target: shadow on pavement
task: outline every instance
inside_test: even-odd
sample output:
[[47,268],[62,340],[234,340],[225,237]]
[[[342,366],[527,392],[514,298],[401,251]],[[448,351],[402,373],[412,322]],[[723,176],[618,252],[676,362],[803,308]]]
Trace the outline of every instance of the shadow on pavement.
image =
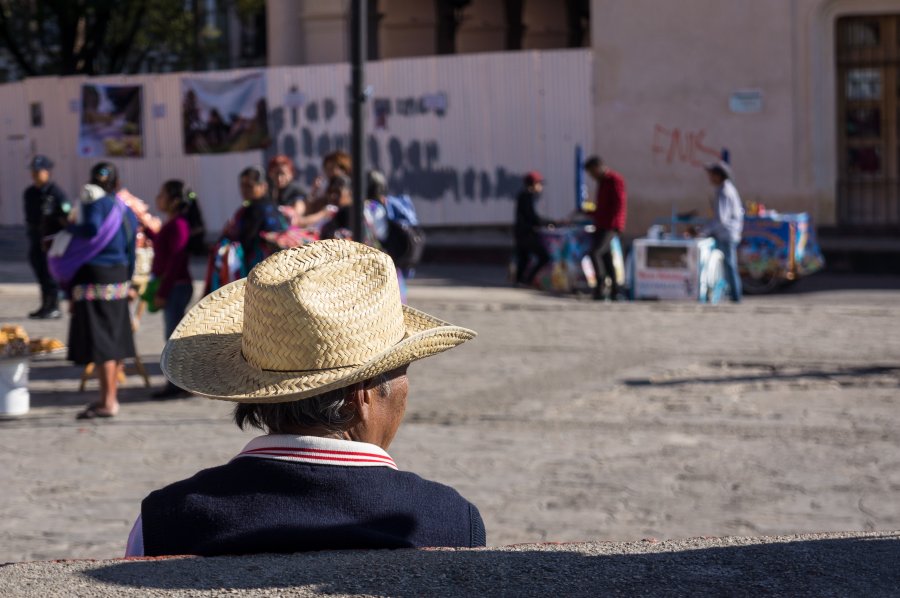
[[888,274],[881,275],[873,274],[841,274],[824,272],[800,279],[781,288],[773,294],[777,295],[781,294],[790,295],[849,290],[856,291],[867,291],[878,290],[893,291],[900,290],[900,276]]
[[[31,408],[48,407],[58,407],[83,406],[96,401],[98,397],[98,387],[96,383],[87,386],[84,392],[80,392],[76,389],[71,391],[30,391],[31,403]],[[118,388],[118,401],[124,405],[153,401],[151,394],[159,389],[162,385],[146,387],[135,379],[129,382],[127,386]]]
[[871,538],[829,539],[705,548],[649,553],[640,548],[638,554],[590,554],[590,544],[567,550],[565,546],[543,549],[452,551],[411,550],[323,552],[289,555],[121,561],[82,572],[96,582],[141,588],[178,590],[267,589],[309,586],[319,595],[340,594],[404,597],[423,596],[523,595],[594,596],[610,594],[639,595],[717,595],[740,596],[773,595],[849,595],[882,596],[895,595],[900,584],[900,542],[894,535]]
[[[31,407],[64,406],[80,406],[95,400],[98,392],[99,383],[94,375],[89,379],[83,392],[77,390],[84,367],[64,361],[43,361],[37,360],[32,362],[29,373],[30,382],[52,382],[65,387],[55,390],[30,389]],[[151,379],[151,387],[146,387],[142,379],[137,375],[132,360],[126,360],[126,368],[127,378],[125,384],[119,386],[118,395],[120,402],[124,404],[148,401],[152,400],[150,395],[160,387],[162,375],[157,356],[143,358],[143,363],[148,375]]]
[[635,387],[667,387],[697,384],[714,384],[747,383],[771,381],[787,381],[803,379],[812,379],[836,381],[843,387],[861,386],[868,386],[864,382],[860,382],[859,378],[878,376],[895,376],[900,384],[900,366],[878,366],[846,367],[829,369],[793,368],[789,371],[779,371],[775,367],[764,365],[742,364],[731,364],[732,367],[772,368],[770,372],[759,374],[746,374],[714,376],[687,377],[657,380],[649,378],[637,378],[621,380],[625,385]]
[[506,267],[492,264],[448,264],[426,263],[420,265],[416,270],[414,277],[407,282],[410,287],[423,286],[465,286],[488,287],[510,287],[511,285],[508,279],[508,272]]
[[[45,380],[52,381],[69,379],[79,381],[84,367],[67,361],[46,361],[32,360],[29,374],[30,380]],[[159,356],[155,354],[150,356],[141,356],[142,362],[149,376],[157,376],[162,375],[158,360]],[[127,372],[129,376],[135,375],[133,361],[129,359],[125,361]]]

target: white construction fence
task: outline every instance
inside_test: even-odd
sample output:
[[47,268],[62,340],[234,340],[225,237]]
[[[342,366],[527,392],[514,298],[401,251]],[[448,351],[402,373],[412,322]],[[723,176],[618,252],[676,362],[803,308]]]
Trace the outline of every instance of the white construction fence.
[[[368,63],[365,76],[371,88],[367,109],[368,165],[386,172],[392,192],[410,194],[426,227],[511,224],[515,197],[525,171],[540,170],[548,181],[541,211],[555,218],[570,212],[575,205],[574,158],[576,144],[589,151],[592,138],[592,53],[588,49],[405,59]],[[83,84],[142,86],[142,157],[108,158],[120,168],[123,185],[151,204],[163,180],[181,178],[197,191],[210,231],[218,230],[239,205],[237,173],[247,165],[260,165],[274,153],[288,153],[299,167],[301,182],[307,186],[319,169],[322,155],[336,149],[349,149],[349,64],[264,68],[270,146],[264,150],[218,154],[186,154],[184,150],[181,79],[229,80],[260,70],[103,77],[37,78],[0,86],[0,157],[0,226],[23,223],[22,192],[31,183],[27,163],[35,153],[47,154],[56,164],[54,179],[69,193],[75,195],[99,156],[83,158],[78,150]]]

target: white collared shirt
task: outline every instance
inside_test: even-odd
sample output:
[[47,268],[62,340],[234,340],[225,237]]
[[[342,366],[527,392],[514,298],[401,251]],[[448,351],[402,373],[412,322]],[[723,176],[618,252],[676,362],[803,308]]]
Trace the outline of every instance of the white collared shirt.
[[[253,438],[235,458],[259,458],[322,465],[333,465],[349,467],[387,467],[397,470],[396,464],[387,452],[374,444],[337,439],[307,436],[277,435],[273,434]],[[128,537],[125,557],[144,557],[142,519],[139,514]]]

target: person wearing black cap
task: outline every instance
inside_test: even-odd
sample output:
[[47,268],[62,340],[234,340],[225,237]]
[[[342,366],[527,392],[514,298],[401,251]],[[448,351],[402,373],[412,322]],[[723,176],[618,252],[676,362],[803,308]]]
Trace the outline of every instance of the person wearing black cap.
[[739,193],[732,181],[732,174],[729,165],[722,160],[705,166],[710,183],[716,190],[712,205],[714,213],[714,219],[704,232],[714,238],[717,246],[723,253],[726,279],[730,287],[731,299],[735,302],[741,302],[742,290],[737,261],[737,248],[741,240],[743,225],[744,211]]
[[[516,281],[518,285],[528,286],[532,285],[534,277],[551,259],[549,254],[541,242],[538,232],[540,226],[553,223],[539,216],[535,208],[535,204],[540,198],[543,188],[544,179],[540,173],[536,171],[528,172],[523,180],[524,187],[517,197],[514,231],[516,251]],[[527,267],[533,256],[535,258],[532,268]]]
[[40,308],[28,314],[30,318],[39,319],[60,318],[61,314],[59,307],[59,287],[48,271],[46,250],[49,246],[49,237],[56,234],[66,226],[71,204],[66,195],[51,179],[53,162],[44,155],[36,155],[29,164],[33,182],[24,192],[24,207],[27,232],[29,240],[29,260],[41,288],[42,302]]

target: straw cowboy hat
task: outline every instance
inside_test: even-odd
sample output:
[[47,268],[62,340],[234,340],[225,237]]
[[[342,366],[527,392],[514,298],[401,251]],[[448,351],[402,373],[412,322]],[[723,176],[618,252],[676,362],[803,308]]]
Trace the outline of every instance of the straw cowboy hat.
[[390,257],[383,252],[348,240],[326,240],[276,253],[254,267],[247,278],[229,284],[205,297],[187,313],[168,341],[161,357],[162,372],[176,385],[198,395],[216,399],[250,403],[269,403],[294,401],[353,384],[454,347],[474,337],[476,332],[452,325],[401,304],[395,268]]

